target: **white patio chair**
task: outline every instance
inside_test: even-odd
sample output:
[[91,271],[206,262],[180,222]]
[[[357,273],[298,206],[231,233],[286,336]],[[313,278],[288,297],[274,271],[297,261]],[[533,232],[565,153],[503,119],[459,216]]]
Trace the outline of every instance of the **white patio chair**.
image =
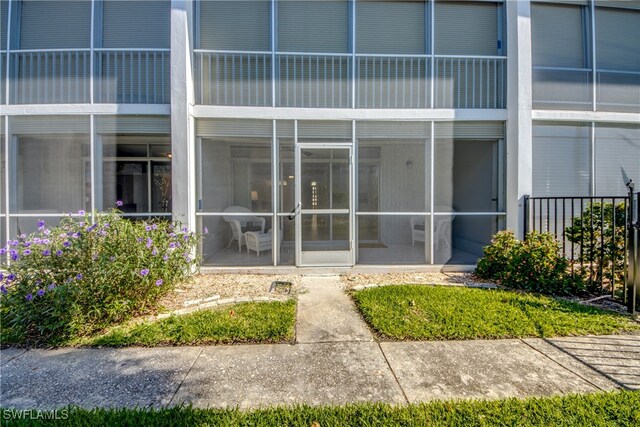
[[[261,251],[268,251],[272,249],[273,237],[273,228],[266,233],[256,232],[247,232],[244,234],[247,251],[248,254],[250,250],[256,251],[256,256],[259,256]],[[282,241],[281,232],[279,234],[278,248]]]
[[[232,237],[227,247],[228,249],[235,239],[238,243],[239,253],[245,242],[244,234],[248,223],[252,223],[255,227],[259,223],[260,232],[264,233],[266,222],[265,218],[254,216],[240,216],[226,215],[222,218],[229,223],[232,233]],[[241,206],[232,206],[227,208],[222,212],[227,213],[251,213],[252,211],[245,207]]]
[[[449,248],[451,248],[452,223],[455,218],[455,214],[449,215],[434,215],[434,238],[435,242],[434,249],[437,253],[442,246]],[[412,238],[412,246],[415,246],[415,242],[426,242],[425,217],[423,216],[412,216],[410,219]],[[435,206],[435,212],[456,212],[449,206]]]

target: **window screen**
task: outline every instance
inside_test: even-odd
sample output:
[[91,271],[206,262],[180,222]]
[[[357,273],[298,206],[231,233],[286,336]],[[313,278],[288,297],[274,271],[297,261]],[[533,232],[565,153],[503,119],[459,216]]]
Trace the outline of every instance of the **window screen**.
[[590,194],[590,126],[585,124],[558,125],[544,124],[534,124],[533,129],[533,196],[586,196]]
[[595,142],[596,179],[595,183],[597,195],[623,195],[627,193],[625,185],[631,178],[635,183],[640,182],[640,127],[628,125],[598,125],[596,129]]
[[7,50],[7,36],[8,14],[8,0],[1,0],[0,3],[0,50]]
[[91,14],[91,1],[87,0],[75,1],[42,1],[28,0],[21,3],[20,32],[20,41],[19,45],[21,49],[54,49],[77,48],[90,48]]
[[166,0],[158,1],[119,1],[109,0],[104,2],[103,27],[103,36],[102,45],[106,48],[170,48],[170,1]]
[[485,3],[459,2],[435,2],[435,53],[443,55],[496,55],[498,51],[498,5],[494,3]]
[[270,1],[262,0],[260,1],[200,1],[199,47],[203,49],[230,50],[262,50],[266,51],[270,50]]
[[574,5],[538,4],[532,4],[531,8],[532,24],[532,48],[533,64],[539,66],[571,67],[578,68],[585,68],[585,54],[586,46],[583,13],[583,7]]
[[425,3],[421,1],[369,1],[356,2],[356,49],[358,53],[405,54],[425,54]]
[[349,1],[328,0],[324,1],[312,0],[298,0],[296,1],[282,1],[277,3],[278,11],[278,50],[289,52],[310,52],[347,53],[349,49]]
[[640,11],[635,11],[616,8],[596,8],[596,38],[597,68],[602,69],[633,71],[640,71]]

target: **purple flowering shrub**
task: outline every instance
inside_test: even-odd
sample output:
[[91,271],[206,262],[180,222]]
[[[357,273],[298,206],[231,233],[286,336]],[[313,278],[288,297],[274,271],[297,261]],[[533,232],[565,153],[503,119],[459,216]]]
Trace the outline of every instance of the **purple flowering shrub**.
[[157,309],[159,299],[174,289],[175,285],[188,279],[199,263],[193,254],[200,237],[168,221],[143,222],[125,219],[118,215],[119,211],[113,210],[96,216],[95,223],[91,223],[91,216],[64,218],[57,227],[49,227],[41,220],[37,232],[8,242],[4,249],[11,261],[5,273],[0,273],[0,313],[2,325],[1,344],[60,345],[76,337],[93,334],[105,328]]

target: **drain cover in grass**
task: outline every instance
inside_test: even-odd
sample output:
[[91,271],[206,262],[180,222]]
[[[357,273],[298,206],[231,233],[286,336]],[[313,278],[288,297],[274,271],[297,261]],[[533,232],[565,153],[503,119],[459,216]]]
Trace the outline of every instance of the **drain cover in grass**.
[[273,281],[271,284],[269,291],[271,293],[275,293],[290,294],[292,283],[288,281]]

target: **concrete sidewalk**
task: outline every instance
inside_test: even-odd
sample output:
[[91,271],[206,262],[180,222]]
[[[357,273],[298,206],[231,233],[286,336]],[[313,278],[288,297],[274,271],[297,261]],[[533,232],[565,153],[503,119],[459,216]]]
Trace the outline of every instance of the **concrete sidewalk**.
[[157,407],[187,403],[200,407],[233,407],[250,408],[280,404],[342,404],[350,402],[386,402],[394,404],[413,403],[436,399],[522,397],[619,389],[640,389],[640,335],[475,341],[423,342],[375,342],[350,301],[333,278],[315,277],[305,281],[306,292],[299,296],[297,344],[149,348],[32,350],[8,349],[0,350],[0,406],[29,409],[52,409],[71,404],[86,407]]

